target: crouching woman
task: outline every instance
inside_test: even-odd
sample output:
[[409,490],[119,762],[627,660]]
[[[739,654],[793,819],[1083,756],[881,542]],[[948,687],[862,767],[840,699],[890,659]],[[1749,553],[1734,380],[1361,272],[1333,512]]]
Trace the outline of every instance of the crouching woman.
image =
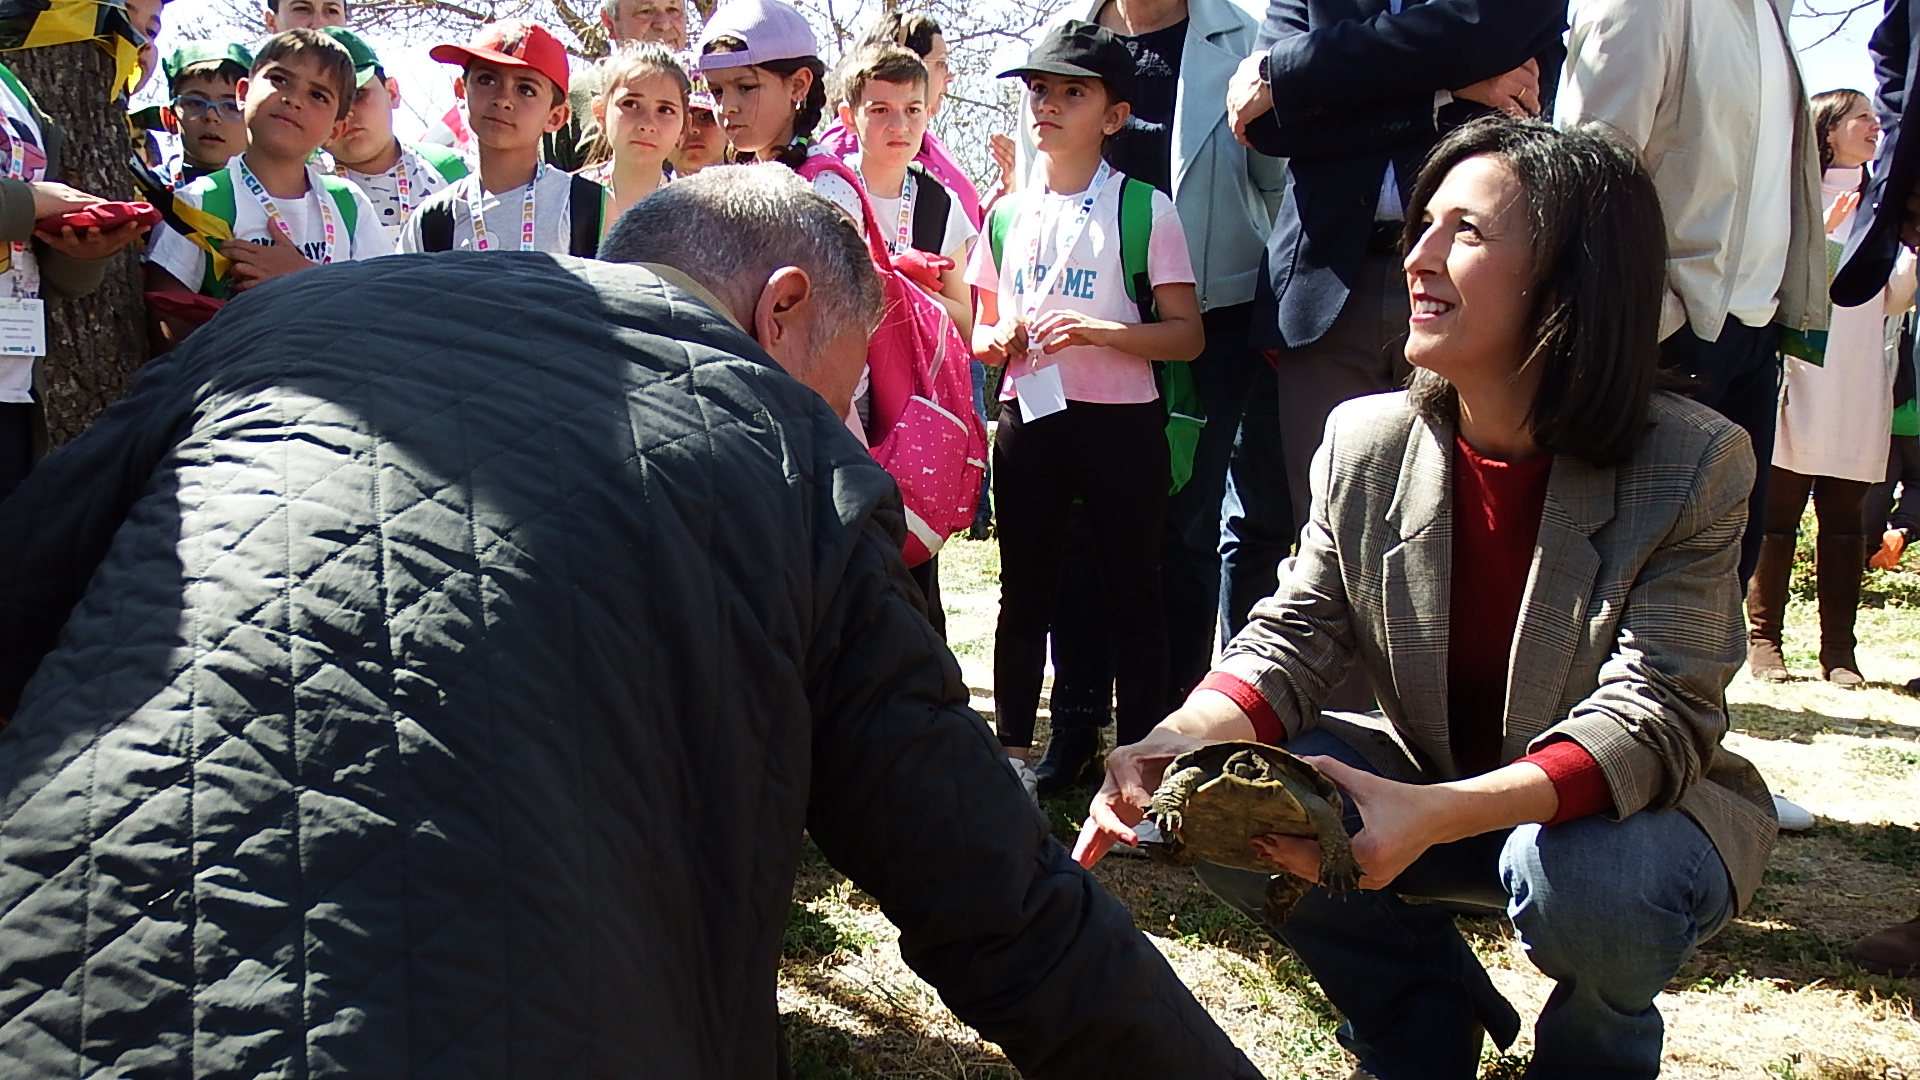
[[[1363,888],[1343,894],[1315,887],[1278,926],[1264,916],[1265,875],[1200,864],[1201,881],[1296,950],[1348,1021],[1342,1039],[1379,1080],[1475,1077],[1483,1029],[1505,1045],[1520,1019],[1493,988],[1444,908],[1409,898],[1504,907],[1535,965],[1559,983],[1537,1021],[1532,1076],[1655,1077],[1661,1057],[1662,1021],[1652,1001],[1695,947],[1751,899],[1776,833],[1768,794],[1753,766],[1722,748],[1725,687],[1745,655],[1737,560],[1755,466],[1746,434],[1711,410],[1655,388],[1665,249],[1657,193],[1633,153],[1601,134],[1498,119],[1465,127],[1442,141],[1416,183],[1404,245],[1412,313],[1405,355],[1417,370],[1408,391],[1353,400],[1334,411],[1312,469],[1312,515],[1278,585],[1199,689],[1143,741],[1116,750],[1075,854],[1089,866],[1117,842],[1131,843],[1145,804],[1172,757],[1211,740],[1258,739],[1310,757],[1343,791]],[[1380,713],[1322,714],[1319,704],[1355,663],[1370,677]],[[1314,842],[1272,836],[1255,847],[1276,869],[1313,879],[1320,861]]]

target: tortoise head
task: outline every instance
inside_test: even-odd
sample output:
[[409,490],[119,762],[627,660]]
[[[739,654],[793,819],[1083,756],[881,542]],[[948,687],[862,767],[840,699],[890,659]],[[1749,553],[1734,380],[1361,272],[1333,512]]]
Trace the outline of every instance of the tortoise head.
[[1271,778],[1271,765],[1265,758],[1251,750],[1242,749],[1233,754],[1224,765],[1223,772],[1248,781],[1263,781]]

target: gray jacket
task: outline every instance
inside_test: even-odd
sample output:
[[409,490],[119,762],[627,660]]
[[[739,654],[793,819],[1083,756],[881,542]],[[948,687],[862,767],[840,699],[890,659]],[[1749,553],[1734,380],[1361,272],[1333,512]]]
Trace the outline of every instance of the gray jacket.
[[[1754,766],[1720,746],[1728,724],[1723,690],[1746,655],[1737,561],[1755,463],[1743,430],[1702,405],[1662,392],[1653,399],[1648,429],[1630,462],[1602,468],[1562,455],[1553,462],[1534,558],[1511,653],[1503,760],[1518,758],[1553,735],[1567,736],[1592,753],[1603,770],[1617,818],[1642,810],[1678,807],[1700,823],[1724,859],[1742,905],[1751,900],[1777,833],[1769,795]],[[1293,735],[1319,722],[1319,704],[1356,661],[1369,677],[1385,718],[1434,781],[1460,777],[1449,746],[1447,696],[1452,539],[1453,426],[1432,424],[1414,414],[1403,392],[1350,400],[1333,411],[1312,468],[1313,508],[1297,555],[1284,565],[1276,595],[1258,605],[1218,666],[1259,690]]]
[[[1254,50],[1258,21],[1230,0],[1188,0],[1190,22],[1182,52],[1172,137],[1173,198],[1187,239],[1202,311],[1253,301],[1266,241],[1285,183],[1285,163],[1246,148],[1235,139],[1226,109],[1227,85],[1240,62]],[[1034,152],[1023,102],[1018,131],[1021,176],[1029,175]],[[1089,0],[1085,7],[1071,6],[1048,23],[1047,31],[1071,18],[1096,19],[1106,0]]]

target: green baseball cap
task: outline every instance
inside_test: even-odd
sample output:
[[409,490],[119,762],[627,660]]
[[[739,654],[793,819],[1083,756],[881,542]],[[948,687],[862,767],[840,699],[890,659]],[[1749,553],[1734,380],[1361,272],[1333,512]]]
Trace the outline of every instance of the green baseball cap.
[[383,66],[370,45],[353,31],[339,27],[328,26],[320,28],[321,32],[332,37],[345,47],[353,59],[356,79],[356,88],[365,86]]
[[252,66],[252,56],[245,46],[238,43],[224,43],[212,41],[193,41],[175,51],[162,62],[162,70],[170,86],[187,69],[195,65],[210,62],[230,61],[236,63],[244,70],[250,70]]

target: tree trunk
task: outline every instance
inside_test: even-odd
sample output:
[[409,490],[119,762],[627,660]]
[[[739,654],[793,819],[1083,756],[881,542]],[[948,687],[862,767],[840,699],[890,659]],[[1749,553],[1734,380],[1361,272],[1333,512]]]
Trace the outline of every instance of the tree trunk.
[[[103,409],[122,396],[134,371],[148,358],[140,261],[145,245],[135,244],[114,255],[100,289],[88,298],[48,302],[48,355],[42,359],[37,384],[45,415],[49,446],[56,446],[79,434]],[[59,180],[104,199],[133,199],[133,184],[127,161],[131,148],[125,108],[113,99],[114,57],[96,42],[79,42],[10,52],[2,57],[66,136]]]

